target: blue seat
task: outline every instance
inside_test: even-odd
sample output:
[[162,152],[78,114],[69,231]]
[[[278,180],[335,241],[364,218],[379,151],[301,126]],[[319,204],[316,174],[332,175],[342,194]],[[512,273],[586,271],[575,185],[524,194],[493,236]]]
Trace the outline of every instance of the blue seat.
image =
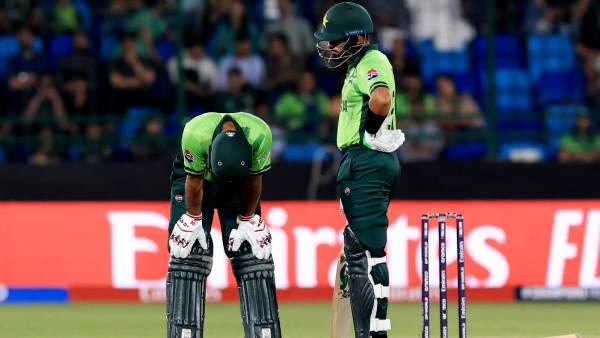
[[93,23],[93,16],[87,1],[82,0],[78,0],[73,2],[74,7],[75,7],[78,14],[81,19],[83,28],[88,32],[91,30]]
[[535,84],[537,96],[539,103],[545,106],[556,103],[580,103],[584,101],[585,83],[584,76],[579,71],[571,70],[565,71],[552,71],[542,73],[539,79]]
[[500,160],[516,162],[538,162],[546,160],[548,156],[548,152],[544,144],[538,142],[526,141],[518,141],[514,142],[506,142],[499,144],[498,157]]
[[16,35],[0,35],[0,58],[9,58],[15,55],[19,52],[19,44]]
[[[518,68],[522,67],[523,55],[523,51],[518,37],[513,35],[501,34],[496,36],[494,40],[495,58],[495,68]],[[479,71],[487,71],[488,47],[488,40],[486,36],[480,35],[474,40],[472,49],[474,61]]]
[[282,160],[288,162],[311,162],[321,147],[319,144],[310,142],[312,143],[292,143],[288,144],[282,154]]
[[149,117],[161,115],[161,112],[158,108],[142,106],[135,106],[129,108],[126,113],[126,116],[121,122],[117,128],[117,133],[119,134],[121,141],[121,145],[123,148],[127,148],[140,130],[143,126],[143,121]]
[[470,72],[470,58],[468,49],[464,49],[453,51],[434,51],[430,54],[426,54],[422,55],[421,64],[421,69],[425,83],[430,82],[436,75],[442,73],[451,74],[466,73]]
[[479,142],[461,142],[447,146],[443,153],[443,158],[450,160],[464,160],[477,159],[481,158],[487,154],[487,147],[485,143]]
[[118,46],[119,45],[119,41],[117,37],[112,35],[103,35],[100,37],[100,41],[99,43],[100,47],[100,51],[99,52],[100,58],[106,60],[112,58],[114,52]]
[[571,40],[568,36],[560,34],[533,34],[527,37],[527,56],[529,73],[533,81],[537,81],[544,72],[553,71],[565,71],[573,69],[575,64],[575,54],[573,45]]
[[157,50],[162,60],[166,61],[174,55],[175,55],[176,50],[176,46],[174,42],[170,40],[166,39],[161,39],[157,41]]
[[[521,69],[515,68],[508,68],[504,69],[497,69],[495,76],[496,96],[496,108],[499,114],[503,113],[512,112],[521,113],[528,112],[532,109],[531,94],[531,85],[527,72]],[[486,77],[483,81],[486,91],[488,85]]]
[[49,51],[51,55],[59,59],[65,56],[72,55],[74,48],[74,43],[72,35],[57,35],[49,37]]

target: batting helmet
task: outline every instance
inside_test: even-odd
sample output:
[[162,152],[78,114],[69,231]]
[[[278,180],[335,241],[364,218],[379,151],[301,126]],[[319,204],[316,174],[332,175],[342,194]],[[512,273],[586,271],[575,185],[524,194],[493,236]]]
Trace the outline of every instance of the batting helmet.
[[241,181],[249,172],[252,162],[252,148],[242,133],[234,130],[226,130],[217,135],[213,140],[209,150],[208,159],[209,157],[209,168],[215,176],[221,180],[229,182]]

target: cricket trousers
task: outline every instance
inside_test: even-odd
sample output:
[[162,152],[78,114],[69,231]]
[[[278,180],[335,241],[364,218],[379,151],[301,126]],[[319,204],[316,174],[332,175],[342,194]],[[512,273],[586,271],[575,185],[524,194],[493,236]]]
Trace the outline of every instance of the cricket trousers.
[[[387,214],[391,196],[400,174],[400,163],[396,152],[388,153],[377,152],[361,146],[353,146],[345,150],[338,173],[337,184],[343,210],[348,222],[348,226],[352,231],[364,250],[369,252],[370,257],[377,259],[385,257],[385,249],[387,238],[388,219]],[[370,281],[375,285],[389,286],[389,273],[384,259],[383,263],[369,266]],[[378,299],[376,307],[375,318],[382,320],[387,319],[388,298],[385,296]],[[383,331],[374,331],[371,326],[371,337],[387,337],[387,333]],[[352,307],[357,303],[352,301],[352,297],[361,297],[359,290],[350,290]],[[370,312],[371,309],[352,309],[353,315],[362,311]]]

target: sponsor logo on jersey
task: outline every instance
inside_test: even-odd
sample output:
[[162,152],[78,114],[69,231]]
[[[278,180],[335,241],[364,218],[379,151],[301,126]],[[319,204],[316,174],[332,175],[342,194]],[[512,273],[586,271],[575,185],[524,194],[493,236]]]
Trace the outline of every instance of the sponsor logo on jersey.
[[184,157],[190,162],[194,162],[194,160],[195,160],[193,155],[189,150],[185,149],[184,152]]
[[370,69],[367,73],[367,80],[371,80],[375,78],[380,75],[379,74],[378,71],[374,69]]
[[178,202],[182,202],[183,200],[183,196],[179,194],[175,195],[175,200]]
[[226,134],[228,137],[234,137],[236,133],[237,132],[231,131],[227,131]]

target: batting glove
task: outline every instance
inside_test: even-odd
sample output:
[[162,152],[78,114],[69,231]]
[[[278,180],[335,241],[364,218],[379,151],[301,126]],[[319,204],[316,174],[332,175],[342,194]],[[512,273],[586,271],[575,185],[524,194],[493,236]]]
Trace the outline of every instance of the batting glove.
[[196,240],[198,241],[201,247],[205,250],[208,248],[205,231],[202,226],[202,214],[198,215],[192,215],[187,213],[182,216],[175,225],[173,230],[169,238],[169,245],[171,253],[175,258],[185,258],[189,255]]
[[269,259],[271,252],[271,245],[272,237],[268,228],[260,216],[256,214],[252,216],[244,216],[238,215],[237,221],[238,225],[237,229],[232,229],[229,239],[228,249],[231,251],[238,251],[242,243],[246,240],[251,246],[253,255],[260,259]]
[[371,134],[365,131],[364,135],[363,144],[368,148],[377,151],[386,153],[390,153],[395,151],[404,143],[405,139],[405,135],[400,129],[390,130],[387,129],[387,125],[390,121],[393,115],[389,115],[384,121],[381,127],[375,134]]

